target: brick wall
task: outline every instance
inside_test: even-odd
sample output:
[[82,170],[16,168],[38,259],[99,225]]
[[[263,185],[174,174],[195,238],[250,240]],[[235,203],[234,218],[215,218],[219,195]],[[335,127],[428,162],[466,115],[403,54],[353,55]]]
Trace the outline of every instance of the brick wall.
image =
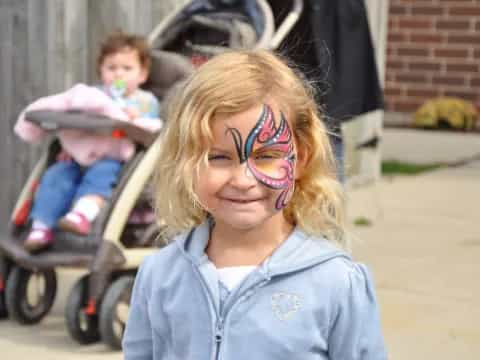
[[386,105],[387,111],[412,112],[427,99],[438,96],[456,96],[473,102],[480,107],[480,0],[390,0],[385,91]]

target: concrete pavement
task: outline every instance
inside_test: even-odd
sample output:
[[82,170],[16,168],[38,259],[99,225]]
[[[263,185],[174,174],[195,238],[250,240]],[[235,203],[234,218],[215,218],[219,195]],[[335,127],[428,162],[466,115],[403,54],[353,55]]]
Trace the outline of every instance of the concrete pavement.
[[478,206],[480,202],[480,161],[462,167],[439,170],[419,176],[382,181],[373,187],[365,187],[351,192],[349,215],[351,220],[361,216],[372,220],[372,227],[356,227],[352,229],[355,236],[354,251],[356,258],[368,264],[374,273],[381,310],[383,327],[391,359],[421,360],[432,358],[437,360],[450,359],[478,359],[480,352],[480,281],[480,230]]
[[480,281],[480,230],[478,205],[480,201],[480,134],[436,132],[401,129],[386,129],[383,134],[382,155],[384,159],[422,164],[431,163],[445,163],[455,165],[416,176],[384,178],[377,184],[349,191],[349,218],[351,223],[360,216],[372,220],[372,227],[353,227],[354,243],[354,256],[370,265],[375,275],[385,336],[391,359],[478,359],[480,352]]
[[[480,219],[478,210],[480,202],[480,160],[460,166],[449,167],[412,177],[383,178],[378,184],[348,190],[348,214],[355,258],[370,265],[375,277],[385,337],[391,359],[423,360],[428,358],[473,360],[478,358],[480,351],[480,282]],[[40,325],[25,327],[6,321],[0,322],[1,359],[21,359],[55,360],[59,359],[106,360],[121,359],[121,353],[111,352],[101,344],[86,347],[75,344],[67,335],[63,319],[63,306],[68,288],[79,272],[63,271],[60,275],[60,292],[52,313]],[[415,162],[456,162],[476,154],[479,136],[471,138],[465,134],[446,134],[441,146],[437,143],[439,133],[415,132],[406,134],[399,130],[385,130],[383,149],[386,158]],[[368,218],[372,222],[371,226],[354,226],[353,221],[360,217]],[[406,158],[414,150],[418,156]],[[428,148],[430,156],[423,154]],[[421,151],[416,144],[423,144]],[[450,157],[454,152],[459,155]]]
[[58,290],[56,299],[50,314],[46,317],[39,324],[28,326],[20,325],[14,322],[7,320],[0,320],[0,359],[5,360],[22,360],[26,359],[45,360],[119,360],[123,358],[121,352],[112,351],[101,343],[84,346],[80,345],[70,338],[68,334],[63,316],[66,299],[74,281],[82,275],[84,271],[61,269],[58,273]]

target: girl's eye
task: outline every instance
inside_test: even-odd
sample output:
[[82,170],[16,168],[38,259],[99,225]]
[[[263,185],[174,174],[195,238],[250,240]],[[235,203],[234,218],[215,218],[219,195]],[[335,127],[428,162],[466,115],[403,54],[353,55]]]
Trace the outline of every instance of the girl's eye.
[[275,151],[271,151],[273,152],[265,152],[259,153],[254,155],[254,160],[276,160],[281,159],[285,157],[285,154],[281,152]]
[[131,66],[125,66],[124,69],[126,71],[130,71],[131,70]]
[[275,157],[271,155],[265,154],[266,155],[261,155],[255,156],[255,160],[268,160],[275,159]]
[[231,160],[230,159],[228,156],[224,155],[209,155],[208,160],[211,161],[227,160]]

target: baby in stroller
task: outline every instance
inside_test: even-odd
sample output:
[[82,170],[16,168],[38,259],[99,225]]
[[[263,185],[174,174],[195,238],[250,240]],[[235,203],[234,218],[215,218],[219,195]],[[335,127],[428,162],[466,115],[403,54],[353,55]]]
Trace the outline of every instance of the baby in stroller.
[[[92,134],[78,129],[61,130],[59,137],[62,148],[54,164],[49,167],[42,177],[36,192],[31,213],[32,227],[24,243],[24,248],[31,253],[47,248],[54,242],[54,227],[81,235],[89,234],[92,223],[111,194],[119,176],[123,163],[134,154],[134,146],[120,130],[107,135]],[[63,93],[39,99],[27,107],[20,115],[14,130],[18,136],[27,141],[35,142],[45,135],[42,130],[25,120],[25,112],[33,110],[79,110],[92,111],[121,120],[132,121],[137,125],[153,131],[159,130],[162,125],[159,115],[159,102],[153,94],[139,88],[148,78],[151,61],[147,42],[141,37],[120,32],[114,32],[102,43],[97,60],[97,72],[102,84],[95,87],[79,84]]]

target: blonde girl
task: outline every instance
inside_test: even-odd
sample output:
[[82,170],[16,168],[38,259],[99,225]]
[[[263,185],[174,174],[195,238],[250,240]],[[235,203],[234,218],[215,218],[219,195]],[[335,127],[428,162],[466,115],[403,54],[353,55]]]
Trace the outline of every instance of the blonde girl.
[[325,128],[319,117],[311,88],[279,56],[267,51],[233,51],[215,57],[203,65],[188,80],[171,105],[158,165],[156,204],[159,216],[177,236],[171,244],[146,260],[137,274],[123,345],[126,359],[351,359],[386,359],[372,280],[365,266],[354,262],[342,248],[345,244],[341,187],[335,177],[334,161]]

